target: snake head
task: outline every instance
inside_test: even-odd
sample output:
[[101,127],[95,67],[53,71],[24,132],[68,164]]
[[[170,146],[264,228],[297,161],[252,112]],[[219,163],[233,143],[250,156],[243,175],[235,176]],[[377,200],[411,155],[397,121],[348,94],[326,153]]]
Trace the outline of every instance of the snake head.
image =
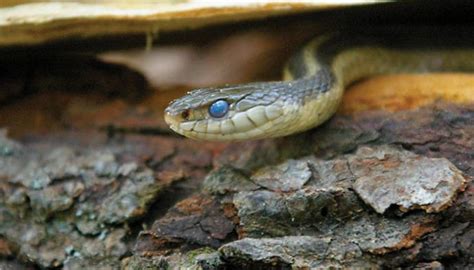
[[281,82],[274,83],[255,83],[239,85],[227,86],[216,88],[204,88],[191,91],[186,95],[176,100],[172,101],[165,111],[165,120],[172,130],[189,138],[204,140],[223,141],[233,141],[255,139],[262,138],[267,128],[271,126],[273,121],[283,114],[283,110],[278,92],[282,84],[289,84]]

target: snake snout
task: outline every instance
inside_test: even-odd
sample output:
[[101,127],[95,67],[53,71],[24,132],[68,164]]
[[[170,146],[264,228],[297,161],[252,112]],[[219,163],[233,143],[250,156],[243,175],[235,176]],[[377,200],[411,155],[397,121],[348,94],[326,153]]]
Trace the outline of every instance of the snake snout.
[[165,111],[164,118],[164,119],[166,123],[171,129],[176,131],[176,129],[180,120],[178,117],[178,115],[176,115],[168,111]]

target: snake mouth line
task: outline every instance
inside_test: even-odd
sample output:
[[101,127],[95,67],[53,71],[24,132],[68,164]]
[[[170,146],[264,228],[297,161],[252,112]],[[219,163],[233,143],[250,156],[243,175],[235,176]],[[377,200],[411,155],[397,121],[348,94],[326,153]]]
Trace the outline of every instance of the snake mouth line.
[[274,104],[266,107],[260,105],[241,112],[231,112],[228,117],[221,119],[216,119],[212,118],[199,120],[183,121],[182,117],[179,114],[165,113],[165,121],[174,131],[184,131],[187,133],[200,133],[222,135],[228,136],[232,133],[237,134],[242,133],[263,133],[268,126],[275,123],[279,117],[284,114],[284,109],[280,106]]
[[230,132],[225,133],[220,130],[219,131],[211,132],[204,130],[199,130],[195,129],[195,127],[196,123],[193,124],[193,128],[185,129],[180,126],[183,124],[190,123],[188,122],[181,122],[183,123],[173,124],[169,124],[169,127],[173,130],[177,132],[184,133],[206,134],[217,135],[228,136],[232,134],[248,133],[252,130],[259,130],[262,132],[264,131],[260,129],[260,126],[255,126],[248,130],[246,130]]
[[[239,131],[235,130],[224,132],[220,129],[212,133],[207,130],[196,130],[196,126],[197,122],[182,122],[178,115],[177,116],[166,114],[165,116],[165,120],[171,129],[176,132],[190,138],[200,140],[230,141],[238,141],[247,140],[248,136],[257,137],[265,137],[265,131],[259,126],[253,126],[247,129]],[[183,123],[189,123],[190,127],[186,128],[182,128]],[[263,124],[263,126],[267,126],[272,125],[271,121]],[[237,128],[236,127],[234,122],[233,129]],[[225,121],[232,121],[230,118]],[[256,125],[256,123],[251,123],[252,125]],[[219,123],[220,128],[222,123]]]

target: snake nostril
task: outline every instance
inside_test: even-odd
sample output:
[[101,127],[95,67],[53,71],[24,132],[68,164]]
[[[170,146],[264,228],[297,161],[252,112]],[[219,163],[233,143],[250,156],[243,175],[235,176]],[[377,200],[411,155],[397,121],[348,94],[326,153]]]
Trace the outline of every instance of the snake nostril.
[[185,120],[188,120],[190,112],[189,114],[189,110],[186,110],[181,113],[181,117]]

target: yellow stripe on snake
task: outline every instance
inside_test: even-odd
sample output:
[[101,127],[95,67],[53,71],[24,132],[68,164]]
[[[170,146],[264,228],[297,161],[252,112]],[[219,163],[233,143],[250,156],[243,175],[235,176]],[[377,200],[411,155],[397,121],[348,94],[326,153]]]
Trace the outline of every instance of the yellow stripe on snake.
[[298,133],[315,127],[326,121],[336,112],[346,86],[359,79],[373,75],[393,73],[419,73],[447,71],[465,72],[474,70],[474,48],[468,47],[466,43],[474,41],[474,35],[469,31],[449,33],[429,28],[415,31],[400,30],[384,31],[379,30],[370,32],[365,30],[328,34],[315,38],[291,58],[284,71],[284,81],[254,83],[193,90],[183,97],[172,102],[165,110],[165,120],[173,131],[190,138],[213,141],[238,141],[277,137]]

